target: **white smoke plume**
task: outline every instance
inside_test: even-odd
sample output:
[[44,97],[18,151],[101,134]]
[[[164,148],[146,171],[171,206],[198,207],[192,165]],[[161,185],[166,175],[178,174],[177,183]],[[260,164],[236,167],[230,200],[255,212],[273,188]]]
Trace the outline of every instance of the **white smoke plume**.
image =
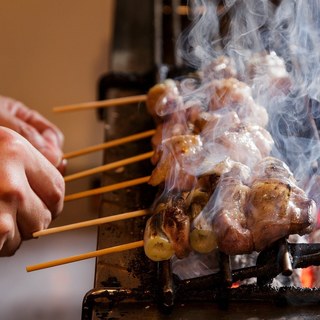
[[[196,69],[205,71],[214,59],[221,56],[229,56],[233,61],[238,75],[244,82],[249,84],[255,101],[259,105],[265,108],[269,116],[268,130],[271,134],[275,142],[272,154],[288,163],[300,185],[307,191],[311,188],[311,175],[318,172],[318,165],[320,154],[320,146],[318,132],[316,124],[320,122],[320,15],[320,0],[283,0],[276,3],[266,0],[234,0],[216,1],[195,0],[190,2],[190,6],[194,9],[190,15],[191,25],[181,36],[177,48],[177,52],[186,63]],[[186,90],[184,100],[188,101],[196,98],[202,101],[205,107],[208,103],[205,89],[206,81],[195,91]],[[262,53],[274,54],[274,69],[270,68],[267,73],[263,67],[263,59],[255,63],[256,56]],[[253,76],[248,65],[254,66],[258,62],[260,71]],[[283,80],[273,81],[274,76]]]

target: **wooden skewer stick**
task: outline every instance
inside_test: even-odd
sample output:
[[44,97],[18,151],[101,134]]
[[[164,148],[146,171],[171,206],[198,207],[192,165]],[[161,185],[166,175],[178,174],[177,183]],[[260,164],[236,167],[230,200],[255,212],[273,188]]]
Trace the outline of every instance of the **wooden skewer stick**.
[[150,178],[150,176],[146,176],[146,177],[139,178],[131,180],[118,183],[111,185],[85,191],[65,196],[64,200],[65,202],[78,199],[109,192],[141,184],[148,182]]
[[51,228],[39,231],[33,233],[33,237],[35,238],[52,234],[68,231],[74,230],[87,227],[105,224],[107,223],[119,221],[127,219],[134,218],[147,215],[151,212],[150,211],[146,209],[142,209],[144,210],[139,210],[110,216],[94,219],[77,223],[75,223],[58,227]]
[[109,148],[127,143],[145,138],[149,137],[154,135],[156,131],[153,129],[144,132],[135,134],[125,137],[117,139],[100,144],[93,146],[88,147],[78,150],[67,153],[64,154],[64,159],[68,159],[79,156]]
[[103,172],[117,168],[130,164],[143,160],[150,158],[151,158],[154,153],[153,151],[145,153],[118,161],[103,165],[98,167],[73,174],[64,177],[64,181],[67,182],[81,178],[91,175]]
[[107,248],[103,249],[82,254],[59,259],[46,262],[26,267],[26,272],[30,272],[47,268],[79,261],[100,256],[113,253],[134,249],[136,248],[143,247],[144,243],[143,240]]
[[76,111],[83,110],[100,108],[130,104],[142,102],[146,101],[147,95],[137,95],[135,96],[123,97],[97,101],[88,102],[76,104],[54,107],[53,110],[55,112],[63,112]]

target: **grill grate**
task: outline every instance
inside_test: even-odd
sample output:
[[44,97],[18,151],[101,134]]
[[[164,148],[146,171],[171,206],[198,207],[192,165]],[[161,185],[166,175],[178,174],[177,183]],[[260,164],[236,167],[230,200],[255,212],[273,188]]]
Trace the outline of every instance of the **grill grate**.
[[[204,276],[181,280],[172,271],[172,266],[170,262],[155,263],[148,260],[141,249],[97,259],[95,288],[89,291],[83,299],[82,320],[88,320],[93,316],[97,319],[142,319],[162,319],[164,314],[170,314],[170,319],[179,319],[212,318],[213,313],[218,319],[233,319],[236,313],[238,319],[258,318],[287,319],[298,319],[301,315],[305,319],[317,319],[320,300],[320,289],[316,288],[309,289],[293,285],[291,279],[298,268],[305,268],[312,265],[320,266],[320,244],[294,244],[282,239],[271,248],[258,254],[256,265],[240,268],[231,268],[230,257],[219,253],[219,272]],[[105,99],[107,94],[112,94],[111,90],[119,90],[121,95],[126,95],[126,91],[132,90],[144,93],[156,80],[185,73],[185,70],[175,70],[157,59],[156,67],[136,65],[140,73],[129,74],[116,72],[105,76],[102,80],[99,90],[99,99]],[[152,120],[146,113],[142,105],[117,108],[109,108],[103,116],[106,120],[105,140],[111,140],[141,131],[149,129],[153,126]],[[145,186],[140,186],[103,195],[100,215],[104,216],[141,209],[149,207],[154,198],[155,191]],[[141,240],[146,217],[142,217],[130,222],[113,223],[99,228],[98,248],[118,244],[119,239],[124,242]],[[152,170],[148,161],[126,167],[123,172],[108,173],[102,180],[105,185],[119,182],[119,179],[130,180],[146,174],[146,170]],[[103,160],[106,163],[145,152],[150,150],[150,141],[110,149]],[[272,280],[279,275],[285,278],[285,284],[280,287],[272,285]],[[245,282],[236,288],[231,287],[232,283]],[[265,303],[277,304],[280,308],[271,308]],[[248,284],[246,280],[255,278],[255,282]],[[317,132],[317,127],[311,127]],[[140,68],[147,67],[147,71]],[[314,132],[307,132],[312,136]],[[125,7],[132,1],[129,0]]]
[[[182,280],[172,273],[170,262],[153,263],[157,266],[157,280],[154,286],[131,288],[123,288],[114,278],[107,281],[108,286],[91,290],[85,297],[83,303],[83,319],[90,319],[94,309],[100,303],[104,310],[110,312],[124,303],[128,305],[145,303],[156,304],[160,311],[164,313],[170,313],[176,305],[198,302],[216,303],[220,309],[226,309],[231,302],[268,302],[280,306],[288,305],[293,306],[320,305],[320,288],[304,288],[293,286],[284,286],[278,287],[271,284],[272,280],[280,274],[289,277],[294,269],[303,268],[314,265],[320,265],[320,244],[294,244],[282,239],[276,243],[269,249],[260,253],[255,266],[231,270],[228,256],[222,255],[220,271],[206,276]],[[245,280],[256,277],[256,283],[247,285],[243,284],[235,288],[229,287],[232,283]]]

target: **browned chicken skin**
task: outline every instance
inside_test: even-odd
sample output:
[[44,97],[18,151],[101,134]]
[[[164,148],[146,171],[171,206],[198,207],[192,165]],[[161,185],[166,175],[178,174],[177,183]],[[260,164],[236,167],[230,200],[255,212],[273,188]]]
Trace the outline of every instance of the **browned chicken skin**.
[[[197,247],[212,250],[216,245],[220,251],[230,255],[244,254],[265,249],[275,241],[293,234],[306,234],[312,231],[316,218],[316,205],[297,184],[289,168],[282,160],[270,157],[274,143],[273,138],[265,128],[268,122],[268,112],[254,100],[250,86],[239,79],[231,60],[226,57],[221,57],[212,62],[202,74],[204,80],[202,85],[209,98],[193,97],[190,103],[183,101],[180,85],[171,80],[150,89],[147,100],[147,106],[157,125],[157,131],[152,141],[155,152],[151,162],[155,165],[149,183],[154,186],[160,186],[164,192],[180,193],[185,192],[191,194],[198,192],[202,194],[201,199],[208,199],[206,204],[201,201],[192,203],[192,197],[181,198],[171,195],[175,200],[171,201],[161,209],[161,230],[172,247],[166,257],[173,251],[179,259],[185,257],[190,251],[189,232],[196,230]],[[260,73],[260,80],[267,79],[275,89],[286,90],[290,82],[284,66],[276,56],[263,54],[254,58],[249,67],[251,75]],[[203,236],[207,237],[208,243],[200,242]],[[258,82],[249,84],[257,86]],[[160,242],[166,244],[162,237]]]
[[218,246],[221,251],[231,255],[250,253],[254,250],[251,232],[247,228],[247,223],[245,211],[247,200],[247,196],[249,192],[249,187],[243,185],[241,181],[237,179],[227,177],[221,179],[216,190],[216,203],[214,208],[213,229],[216,236]]
[[312,199],[308,198],[305,192],[297,186],[292,174],[288,167],[279,159],[268,157],[262,161],[256,170],[256,176],[254,176],[253,181],[247,203],[248,228],[252,231],[255,250],[260,251],[264,249],[269,244],[283,237],[289,236],[291,234],[298,234],[303,235],[311,232],[316,221],[317,212],[315,203]]
[[163,219],[164,223],[163,225],[163,229],[172,244],[175,254],[178,258],[182,258],[187,256],[190,251],[189,241],[190,227],[190,220],[186,212],[186,207],[184,199],[178,199],[171,205],[166,208],[163,213]]

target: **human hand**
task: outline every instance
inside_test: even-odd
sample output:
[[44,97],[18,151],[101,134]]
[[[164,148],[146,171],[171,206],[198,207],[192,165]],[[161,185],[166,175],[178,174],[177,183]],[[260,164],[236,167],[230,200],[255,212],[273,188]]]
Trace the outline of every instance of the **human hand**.
[[7,128],[0,127],[0,175],[1,179],[0,188],[0,256],[8,256],[14,254],[23,240],[32,238],[33,232],[47,228],[51,221],[62,211],[65,188],[63,177],[55,167],[35,148],[25,139],[15,132]]
[[36,111],[29,108],[22,103],[11,98],[0,96],[0,125],[14,130],[25,138],[49,160],[54,166],[58,168],[60,172],[64,171],[66,163],[62,158],[63,154],[62,149],[64,137],[61,131],[53,124]]

